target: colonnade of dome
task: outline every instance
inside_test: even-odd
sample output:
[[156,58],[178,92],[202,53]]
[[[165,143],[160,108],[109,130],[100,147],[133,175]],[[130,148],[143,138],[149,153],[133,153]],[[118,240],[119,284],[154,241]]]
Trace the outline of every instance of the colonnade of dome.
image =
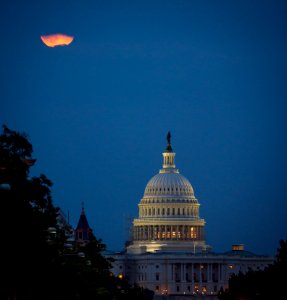
[[[199,205],[192,205],[173,203],[167,203],[161,202],[163,203],[159,204],[150,204],[142,205],[142,203],[139,207],[139,217],[141,218],[146,217],[144,218],[166,217],[170,218],[175,217],[186,217],[197,218],[199,214]],[[163,204],[164,203],[164,208],[162,204]]]
[[166,241],[170,240],[177,241],[181,240],[200,241],[204,240],[203,226],[179,225],[139,225],[134,227],[134,241],[152,241],[162,240]]

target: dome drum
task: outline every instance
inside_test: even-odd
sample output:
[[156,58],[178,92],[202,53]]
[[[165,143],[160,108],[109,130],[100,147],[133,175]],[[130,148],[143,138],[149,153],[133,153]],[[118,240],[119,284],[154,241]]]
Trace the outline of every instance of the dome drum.
[[143,204],[154,203],[177,203],[175,204],[182,203],[187,203],[198,204],[198,200],[194,197],[181,197],[183,196],[176,197],[173,195],[167,195],[163,196],[146,196],[143,198],[142,199],[139,205]]
[[183,219],[192,218],[199,218],[199,204],[192,204],[170,203],[162,203],[160,204],[139,204],[139,218],[144,219],[148,219],[157,217],[174,219],[175,218],[185,218]]

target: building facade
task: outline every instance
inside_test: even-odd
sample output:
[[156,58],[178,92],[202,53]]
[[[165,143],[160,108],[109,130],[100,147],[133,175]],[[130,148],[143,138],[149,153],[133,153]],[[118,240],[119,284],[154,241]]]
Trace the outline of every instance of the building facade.
[[245,272],[249,269],[263,269],[274,261],[272,257],[256,255],[244,250],[244,245],[234,245],[230,251],[223,253],[214,253],[205,240],[205,220],[200,217],[200,205],[194,194],[194,190],[188,179],[181,175],[175,164],[175,153],[172,148],[170,132],[167,138],[167,146],[163,154],[163,165],[158,174],[152,177],[146,186],[143,197],[138,205],[139,215],[133,220],[131,241],[126,244],[125,252],[110,254],[114,260],[112,270],[114,274],[127,277],[131,284],[135,283],[142,287],[155,291],[155,298],[164,296],[179,299],[188,295],[206,295],[211,296],[216,295],[221,288],[227,288],[230,276],[234,273]]

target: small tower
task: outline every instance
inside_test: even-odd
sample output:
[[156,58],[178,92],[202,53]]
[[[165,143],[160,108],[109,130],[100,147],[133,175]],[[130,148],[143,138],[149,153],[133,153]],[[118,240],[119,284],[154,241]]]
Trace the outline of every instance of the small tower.
[[89,225],[85,214],[84,208],[84,204],[82,202],[82,209],[81,214],[79,219],[78,224],[75,231],[75,241],[78,246],[85,246],[90,241],[92,234],[92,230]]
[[163,169],[160,170],[160,173],[168,173],[172,172],[174,173],[178,173],[180,172],[176,169],[175,162],[175,154],[173,151],[171,144],[171,136],[170,132],[168,132],[167,137],[167,145],[165,150],[162,154],[163,156]]

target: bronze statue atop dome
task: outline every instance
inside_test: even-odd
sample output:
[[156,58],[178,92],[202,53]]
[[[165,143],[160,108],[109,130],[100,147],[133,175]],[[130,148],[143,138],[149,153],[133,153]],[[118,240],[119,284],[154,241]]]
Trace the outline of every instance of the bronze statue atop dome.
[[168,131],[167,138],[167,146],[165,150],[167,152],[172,152],[171,141],[171,135],[170,131]]
[[171,137],[170,130],[167,135],[167,141],[169,145],[171,142]]

